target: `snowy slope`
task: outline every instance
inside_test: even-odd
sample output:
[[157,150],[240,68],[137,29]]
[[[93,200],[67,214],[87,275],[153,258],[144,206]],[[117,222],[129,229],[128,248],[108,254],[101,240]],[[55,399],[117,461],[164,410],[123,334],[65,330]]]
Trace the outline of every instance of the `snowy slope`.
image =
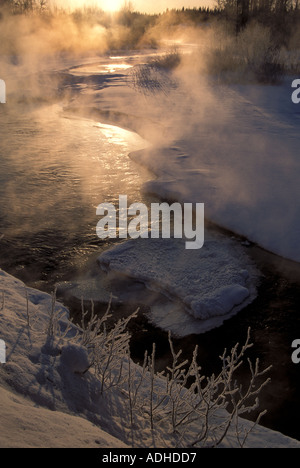
[[2,429],[0,433],[0,448],[99,448],[118,448],[127,447],[123,443],[86,420],[78,416],[74,416],[57,411],[51,411],[42,407],[38,407],[31,401],[0,386],[0,409]]
[[[103,427],[114,433],[114,424],[110,422],[109,413],[105,407],[105,401],[98,405],[99,383],[93,385],[93,379],[82,379],[73,372],[80,371],[85,358],[83,349],[78,355],[73,350],[72,359],[68,359],[68,342],[63,339],[53,339],[47,335],[52,308],[52,297],[39,291],[28,288],[21,282],[0,270],[0,287],[3,294],[0,322],[1,338],[6,344],[6,364],[0,366],[1,419],[8,423],[2,426],[0,438],[1,446],[91,447],[124,447],[125,444],[95,425],[101,415]],[[59,316],[59,329],[64,332],[70,324],[69,337],[75,336],[77,330],[68,322],[68,311],[62,305],[56,304],[56,311]],[[68,432],[63,431],[68,427]]]

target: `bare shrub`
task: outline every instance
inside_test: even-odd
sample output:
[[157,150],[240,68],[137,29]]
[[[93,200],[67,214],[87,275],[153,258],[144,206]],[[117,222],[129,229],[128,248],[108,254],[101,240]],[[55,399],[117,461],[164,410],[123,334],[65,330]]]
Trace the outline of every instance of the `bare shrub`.
[[219,28],[215,30],[215,35],[205,53],[205,57],[208,73],[230,82],[240,81],[269,83],[274,84],[280,81],[284,72],[285,66],[282,60],[283,56],[279,47],[274,47],[270,29],[257,23],[250,24],[237,35],[239,36],[229,34],[225,29]]
[[151,430],[157,429],[162,420],[165,425],[166,419],[179,447],[217,447],[222,443],[230,430],[234,430],[240,446],[244,446],[251,431],[259,422],[266,411],[261,411],[250,430],[245,431],[239,418],[246,413],[250,413],[259,407],[259,395],[263,388],[269,383],[270,379],[262,379],[270,368],[260,371],[258,360],[253,364],[247,359],[250,371],[249,385],[244,390],[236,379],[236,373],[243,363],[247,350],[252,347],[249,330],[245,344],[240,349],[238,344],[228,353],[226,349],[221,357],[222,368],[219,374],[206,377],[201,374],[201,369],[197,363],[198,351],[196,346],[190,365],[187,361],[180,362],[181,349],[177,354],[174,350],[170,334],[169,340],[172,357],[172,365],[167,368],[164,376],[155,374],[154,369],[155,347],[148,363],[148,373],[143,375],[150,388],[148,402],[143,401],[142,409],[144,414],[149,417]]

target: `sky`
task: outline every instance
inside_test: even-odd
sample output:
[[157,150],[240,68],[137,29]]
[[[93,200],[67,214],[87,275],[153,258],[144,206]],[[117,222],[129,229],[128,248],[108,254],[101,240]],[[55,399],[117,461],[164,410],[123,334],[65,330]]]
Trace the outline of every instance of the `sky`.
[[[150,3],[149,0],[131,0],[134,10],[142,12],[151,13],[157,13],[165,11],[167,9],[187,7],[186,8],[192,7],[190,8],[205,6],[215,6],[215,0],[152,0]],[[55,0],[55,3],[65,6],[78,7],[85,6],[96,5],[105,10],[111,11],[115,11],[121,8],[124,4],[126,0],[59,0]]]

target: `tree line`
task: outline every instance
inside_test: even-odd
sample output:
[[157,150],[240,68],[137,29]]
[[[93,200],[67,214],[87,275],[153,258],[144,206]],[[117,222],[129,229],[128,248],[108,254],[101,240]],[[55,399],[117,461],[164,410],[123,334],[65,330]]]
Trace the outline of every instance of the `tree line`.
[[[249,23],[255,21],[269,28],[273,35],[274,44],[280,46],[288,44],[291,33],[297,28],[300,18],[300,0],[215,0],[215,5],[211,7],[168,9],[162,13],[152,14],[141,13],[135,10],[131,2],[125,1],[121,9],[116,15],[115,21],[133,30],[137,29],[141,34],[158,21],[165,20],[165,24],[174,26],[184,24],[196,26],[207,22],[222,21],[227,24],[228,30],[238,35]],[[26,14],[31,12],[51,14],[55,12],[53,5],[47,0],[0,0],[0,9],[5,9],[14,14]],[[106,26],[111,21],[110,14],[97,7],[84,7],[71,12],[75,20],[81,21],[94,19],[97,23]]]

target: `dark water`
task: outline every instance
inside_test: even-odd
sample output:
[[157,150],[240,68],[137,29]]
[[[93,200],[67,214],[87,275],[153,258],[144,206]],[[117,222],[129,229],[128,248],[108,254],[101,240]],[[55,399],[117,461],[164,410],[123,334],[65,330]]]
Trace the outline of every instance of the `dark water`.
[[0,201],[0,262],[1,268],[10,272],[31,285],[48,290],[57,282],[70,277],[80,270],[93,252],[99,252],[106,244],[96,237],[96,226],[99,219],[96,215],[96,208],[100,203],[107,202],[117,203],[119,194],[127,194],[129,200],[143,202],[140,192],[143,175],[128,156],[128,152],[145,147],[146,142],[137,135],[127,131],[93,121],[65,116],[58,105],[30,109],[26,106],[19,105],[0,107]]

